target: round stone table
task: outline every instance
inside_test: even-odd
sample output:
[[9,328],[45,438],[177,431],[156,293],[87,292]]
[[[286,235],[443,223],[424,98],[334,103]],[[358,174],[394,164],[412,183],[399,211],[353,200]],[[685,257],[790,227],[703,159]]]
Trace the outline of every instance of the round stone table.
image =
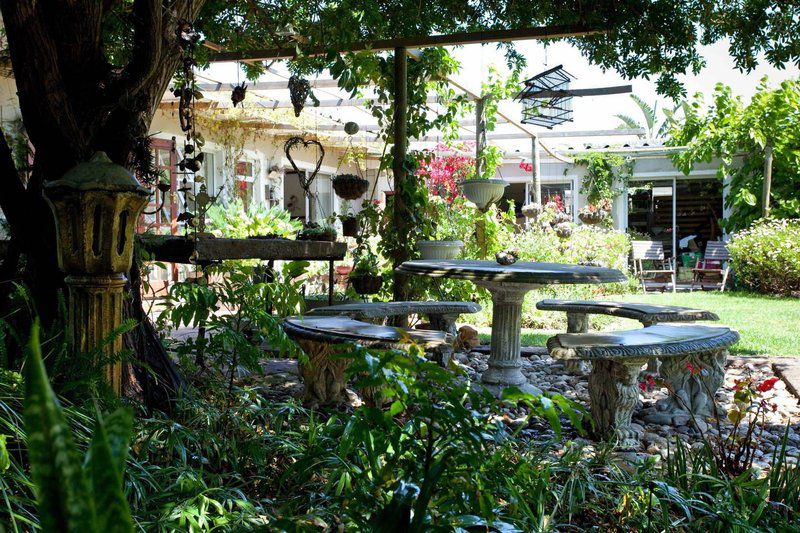
[[623,282],[627,279],[623,273],[615,269],[551,263],[519,262],[509,265],[501,265],[494,261],[466,260],[415,260],[402,263],[396,270],[401,273],[472,281],[491,292],[493,307],[490,356],[487,369],[482,376],[482,383],[494,394],[498,396],[506,386],[516,386],[523,390],[538,393],[538,389],[529,384],[521,371],[520,343],[522,303],[527,292],[538,287],[555,284],[591,284]]

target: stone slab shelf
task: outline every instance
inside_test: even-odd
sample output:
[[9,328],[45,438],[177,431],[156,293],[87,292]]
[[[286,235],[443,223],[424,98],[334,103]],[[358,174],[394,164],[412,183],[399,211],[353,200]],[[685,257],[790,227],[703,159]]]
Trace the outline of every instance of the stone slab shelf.
[[[224,260],[258,259],[265,260],[322,260],[331,261],[344,259],[347,247],[345,243],[321,241],[300,241],[284,239],[244,239],[222,238],[201,238],[196,241],[186,236],[158,235],[150,235],[138,234],[137,241],[145,250],[151,253],[153,260],[176,263],[208,263]],[[196,249],[197,253],[196,258],[191,258]]]

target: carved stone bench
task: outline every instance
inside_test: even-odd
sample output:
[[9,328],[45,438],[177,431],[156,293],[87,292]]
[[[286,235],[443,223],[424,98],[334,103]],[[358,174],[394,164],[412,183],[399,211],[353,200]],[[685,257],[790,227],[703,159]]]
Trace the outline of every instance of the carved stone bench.
[[547,345],[552,357],[563,360],[585,360],[593,363],[589,379],[590,409],[599,437],[615,440],[622,447],[638,447],[639,437],[631,427],[631,415],[639,399],[638,379],[641,367],[649,359],[657,357],[662,361],[661,375],[673,394],[656,406],[661,411],[690,414],[703,419],[714,414],[714,394],[724,381],[724,367],[729,347],[740,339],[738,333],[726,327],[696,325],[660,324],[635,330],[601,333],[571,333],[559,334],[549,339]]
[[305,316],[347,316],[358,319],[366,320],[387,318],[393,316],[416,314],[426,315],[434,328],[455,336],[457,332],[455,326],[455,322],[459,315],[479,312],[482,308],[479,304],[472,302],[446,301],[396,301],[392,302],[371,302],[346,304],[317,308],[309,312]]
[[353,343],[384,348],[394,348],[416,343],[426,348],[432,348],[448,345],[452,340],[448,334],[440,331],[422,330],[405,330],[388,326],[376,325],[340,316],[325,316],[317,317],[308,316],[304,317],[291,317],[284,320],[283,327],[288,336],[296,340],[309,358],[308,362],[299,366],[300,373],[304,381],[303,402],[312,405],[323,405],[340,403],[346,399],[346,382],[345,371],[350,361],[345,357],[337,357],[337,353],[342,351],[335,346],[339,345]]
[[[705,310],[674,306],[655,305],[644,303],[603,301],[545,299],[536,304],[538,310],[566,312],[567,316],[567,333],[586,333],[589,329],[589,323],[588,314],[599,314],[631,319],[639,321],[646,327],[659,323],[691,322],[700,321],[716,321],[720,318],[715,314]],[[587,370],[580,361],[565,361],[565,367],[570,374],[584,374]],[[658,371],[656,359],[651,359],[648,363],[648,371],[654,372]]]

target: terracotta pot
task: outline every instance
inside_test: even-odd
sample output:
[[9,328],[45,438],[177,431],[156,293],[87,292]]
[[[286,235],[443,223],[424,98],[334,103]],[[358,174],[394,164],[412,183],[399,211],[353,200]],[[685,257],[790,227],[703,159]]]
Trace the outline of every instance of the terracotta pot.
[[364,276],[354,276],[350,275],[349,279],[356,293],[360,295],[369,295],[378,293],[380,291],[382,284],[382,276],[372,276],[368,275]]
[[367,191],[369,187],[369,181],[354,175],[341,175],[334,177],[332,182],[333,188],[336,194],[340,197],[347,200],[356,200],[363,196]]
[[446,260],[455,259],[459,254],[464,245],[463,241],[457,240],[429,240],[416,242],[420,252],[420,258],[424,260]]
[[353,269],[353,267],[349,265],[339,265],[335,267],[335,271],[337,275],[343,276],[348,275]]
[[477,206],[479,210],[484,211],[491,205],[499,201],[503,196],[505,189],[508,185],[503,179],[471,179],[462,181],[459,185],[466,198]]
[[350,237],[358,237],[359,230],[359,226],[358,219],[354,216],[350,216],[342,219],[342,232],[343,236]]

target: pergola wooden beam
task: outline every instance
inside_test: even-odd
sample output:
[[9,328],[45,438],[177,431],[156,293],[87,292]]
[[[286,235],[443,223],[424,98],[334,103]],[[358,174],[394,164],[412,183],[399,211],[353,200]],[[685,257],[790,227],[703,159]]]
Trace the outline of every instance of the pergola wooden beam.
[[[443,35],[423,36],[358,42],[332,49],[316,47],[302,53],[306,56],[316,56],[328,54],[332,51],[339,53],[355,52],[368,50],[376,52],[393,50],[399,48],[418,48],[452,46],[485,43],[543,39],[555,39],[593,35],[605,32],[607,30],[588,27],[583,25],[562,25],[502,30],[490,30],[471,32],[462,32]],[[222,51],[210,54],[209,62],[254,61],[263,61],[293,59],[298,55],[296,48],[273,48],[268,49],[233,52]]]

